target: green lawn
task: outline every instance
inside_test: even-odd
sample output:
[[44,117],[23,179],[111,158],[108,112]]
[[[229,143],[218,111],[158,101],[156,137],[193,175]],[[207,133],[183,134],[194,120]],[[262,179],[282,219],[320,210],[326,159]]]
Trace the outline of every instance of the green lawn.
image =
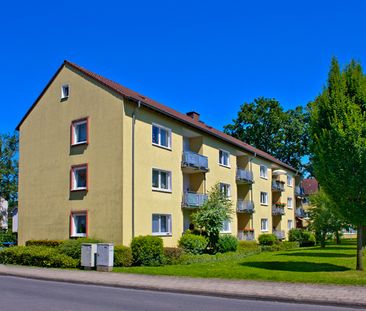
[[[301,248],[293,250],[276,252],[265,252],[240,259],[206,263],[198,263],[187,265],[176,265],[157,267],[142,267],[114,268],[115,272],[184,276],[212,278],[243,279],[249,279],[292,282],[322,283],[362,285],[366,285],[366,271],[361,272],[355,270],[356,260],[356,248],[355,241],[348,241],[343,240],[341,245],[327,245],[325,249],[317,247],[305,248]],[[364,264],[366,270],[366,258]]]

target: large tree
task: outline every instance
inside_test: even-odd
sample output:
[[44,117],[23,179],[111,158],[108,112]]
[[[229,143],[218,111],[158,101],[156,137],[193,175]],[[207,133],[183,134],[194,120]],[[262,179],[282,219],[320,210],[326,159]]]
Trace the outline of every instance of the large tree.
[[233,123],[225,126],[224,131],[228,134],[270,154],[282,161],[301,171],[305,168],[303,161],[304,156],[308,155],[308,131],[309,115],[303,107],[299,106],[292,110],[285,111],[277,100],[265,98],[256,98],[252,103],[245,103],[241,106],[236,118]]
[[315,175],[326,193],[335,204],[333,206],[349,224],[357,226],[357,263],[355,267],[359,270],[363,270],[362,255],[362,236],[363,228],[366,224],[366,189],[365,185],[366,173],[366,78],[360,65],[353,60],[342,72],[337,61],[333,58],[326,86],[322,92],[311,105],[311,120],[310,124],[311,138],[312,163]]
[[18,138],[16,134],[0,134],[0,197],[1,197],[8,201],[11,206],[17,203],[18,171],[17,153],[18,151]]

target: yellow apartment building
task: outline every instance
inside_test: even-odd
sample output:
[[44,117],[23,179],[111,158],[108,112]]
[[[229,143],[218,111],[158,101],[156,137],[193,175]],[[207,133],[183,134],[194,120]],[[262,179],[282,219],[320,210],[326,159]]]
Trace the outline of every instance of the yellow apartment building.
[[232,200],[235,211],[232,221],[223,224],[222,232],[232,234],[243,240],[257,239],[260,234],[273,232],[281,239],[286,239],[288,230],[296,226],[295,218],[296,204],[295,188],[298,177],[296,170],[266,153],[240,141],[202,122],[198,113],[194,112],[183,114],[66,60],[60,67],[26,114],[17,127],[20,139],[19,156],[19,242],[22,246],[29,239],[64,239],[88,236],[128,246],[134,236],[143,235],[157,235],[163,238],[165,246],[175,246],[184,231],[191,226],[191,214],[203,204],[211,187],[219,182],[222,191]]

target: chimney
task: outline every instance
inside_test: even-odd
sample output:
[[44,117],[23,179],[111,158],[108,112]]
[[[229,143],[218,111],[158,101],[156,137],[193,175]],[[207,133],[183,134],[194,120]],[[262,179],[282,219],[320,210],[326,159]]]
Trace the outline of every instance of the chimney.
[[185,114],[193,119],[193,120],[198,121],[199,121],[200,114],[194,111],[190,111],[192,112],[188,112]]

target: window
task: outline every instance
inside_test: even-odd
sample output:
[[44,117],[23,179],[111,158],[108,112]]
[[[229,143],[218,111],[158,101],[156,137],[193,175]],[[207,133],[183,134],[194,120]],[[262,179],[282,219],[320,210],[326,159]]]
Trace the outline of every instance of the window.
[[293,220],[288,220],[288,230],[291,230],[293,227]]
[[152,234],[155,235],[171,235],[172,232],[171,227],[172,229],[171,215],[153,214],[152,217]]
[[167,191],[171,192],[171,172],[167,171],[159,170],[157,169],[153,169],[152,172],[152,187],[154,190]]
[[69,90],[70,92],[69,85],[67,84],[63,85],[61,87],[61,99],[65,99],[69,97]]
[[287,185],[290,187],[292,187],[292,176],[287,175]]
[[84,212],[73,212],[71,213],[70,222],[70,236],[73,237],[86,237],[87,235],[87,213],[86,211]]
[[287,200],[287,206],[288,208],[292,208],[292,199],[290,196]]
[[219,164],[224,166],[229,167],[230,165],[230,153],[226,151],[222,150],[219,150]]
[[231,231],[231,224],[229,220],[227,220],[223,222],[221,231],[219,232],[224,233],[230,233]]
[[88,122],[88,118],[83,118],[85,119],[76,120],[72,122],[71,129],[71,145],[86,144],[88,143],[88,134],[89,130],[88,129],[89,125]]
[[221,183],[220,184],[220,189],[221,191],[227,198],[231,196],[231,188],[229,184]]
[[266,179],[268,178],[268,171],[266,166],[262,165],[260,165],[260,177]]
[[81,164],[83,165],[72,166],[71,169],[71,184],[70,191],[88,190],[88,168],[87,164]]
[[264,218],[266,219],[261,219],[261,231],[268,231],[268,219]]
[[166,128],[159,125],[153,124],[152,129],[152,144],[155,145],[166,148],[171,149],[171,129]]
[[268,205],[268,193],[266,192],[261,192],[260,195],[260,204],[264,205]]

